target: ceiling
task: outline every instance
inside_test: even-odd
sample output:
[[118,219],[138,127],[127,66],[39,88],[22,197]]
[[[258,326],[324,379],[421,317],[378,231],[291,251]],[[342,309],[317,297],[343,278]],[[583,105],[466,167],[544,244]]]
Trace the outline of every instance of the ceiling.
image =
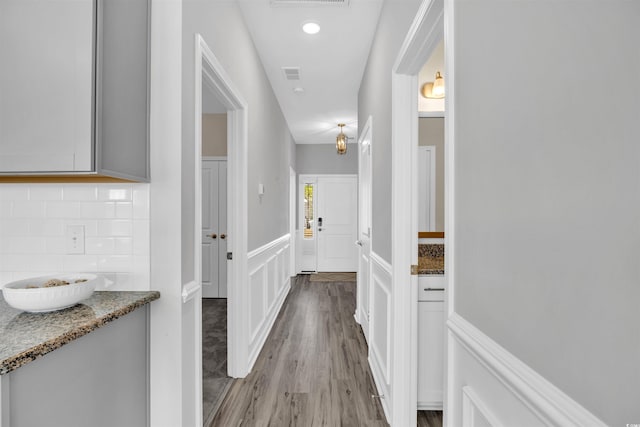
[[[272,5],[269,0],[238,0],[247,26],[294,139],[297,144],[335,143],[335,136],[339,133],[338,123],[346,123],[345,132],[349,137],[357,137],[357,95],[379,17],[382,0],[350,0],[346,6],[333,4],[305,4],[301,1],[286,5]],[[319,34],[309,35],[302,31],[302,24],[313,20],[321,26]],[[299,67],[300,79],[295,81],[286,79],[282,67]],[[305,90],[301,93],[293,92],[297,86]]]

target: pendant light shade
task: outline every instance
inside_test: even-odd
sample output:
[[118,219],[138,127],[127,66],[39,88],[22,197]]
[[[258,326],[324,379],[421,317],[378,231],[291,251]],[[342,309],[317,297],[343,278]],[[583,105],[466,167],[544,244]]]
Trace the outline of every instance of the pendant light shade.
[[445,94],[444,79],[439,71],[437,71],[434,82],[428,82],[423,85],[421,89],[422,96],[426,98],[433,99],[440,99],[444,98]]
[[340,127],[340,133],[337,135],[336,140],[336,149],[338,154],[341,155],[346,154],[347,150],[347,142],[348,138],[347,137],[343,132],[343,127],[346,125],[341,123],[337,125]]

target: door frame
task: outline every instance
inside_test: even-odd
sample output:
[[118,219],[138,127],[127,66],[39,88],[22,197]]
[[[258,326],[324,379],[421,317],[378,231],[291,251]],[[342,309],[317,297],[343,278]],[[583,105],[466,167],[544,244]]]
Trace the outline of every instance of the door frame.
[[290,238],[290,244],[289,275],[290,277],[294,277],[297,272],[296,259],[297,239],[296,224],[298,219],[297,212],[297,207],[296,203],[297,199],[297,174],[293,167],[289,166],[290,188],[289,200],[290,206],[289,205]]
[[[202,296],[201,279],[202,178],[201,174],[202,160],[202,91],[204,85],[215,94],[218,99],[227,109],[227,228],[228,232],[227,251],[233,253],[233,260],[227,262],[227,293],[227,340],[228,374],[232,377],[245,377],[248,373],[248,344],[250,336],[246,312],[243,308],[243,303],[247,301],[248,289],[247,253],[248,205],[246,196],[248,161],[248,105],[232,80],[200,34],[195,34],[195,124],[195,222],[195,261],[194,265],[197,289],[196,295],[199,302]],[[195,315],[195,330],[196,384],[197,390],[196,399],[199,403],[198,419],[202,419],[202,317],[201,304],[196,304]]]
[[[417,275],[412,275],[410,266],[418,264],[417,154],[418,140],[418,74],[444,35],[445,41],[445,62],[448,76],[453,76],[452,37],[453,0],[424,0],[420,6],[401,48],[392,70],[392,231],[394,237],[392,245],[392,345],[391,408],[391,426],[416,425],[417,412]],[[444,298],[448,316],[452,298],[453,262],[452,256],[453,205],[449,195],[453,194],[452,179],[452,136],[453,124],[450,104],[453,97],[453,78],[447,78],[445,144],[445,199],[446,223],[445,228],[446,266],[449,294]],[[445,383],[445,426],[447,406],[447,388]],[[411,212],[411,221],[406,221],[406,211]],[[445,355],[446,359],[448,341],[445,335]]]

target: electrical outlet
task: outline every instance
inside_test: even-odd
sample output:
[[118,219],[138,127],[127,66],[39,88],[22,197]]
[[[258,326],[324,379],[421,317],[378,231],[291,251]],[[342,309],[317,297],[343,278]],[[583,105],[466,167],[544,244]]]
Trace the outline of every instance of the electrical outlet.
[[66,254],[85,254],[85,231],[83,225],[68,225],[66,228]]

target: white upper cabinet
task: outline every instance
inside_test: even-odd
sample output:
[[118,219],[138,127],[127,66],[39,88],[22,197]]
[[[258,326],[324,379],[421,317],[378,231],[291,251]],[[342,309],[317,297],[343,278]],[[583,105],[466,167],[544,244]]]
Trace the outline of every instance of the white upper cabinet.
[[0,0],[0,175],[80,174],[103,175],[139,181],[148,181],[148,0]]

